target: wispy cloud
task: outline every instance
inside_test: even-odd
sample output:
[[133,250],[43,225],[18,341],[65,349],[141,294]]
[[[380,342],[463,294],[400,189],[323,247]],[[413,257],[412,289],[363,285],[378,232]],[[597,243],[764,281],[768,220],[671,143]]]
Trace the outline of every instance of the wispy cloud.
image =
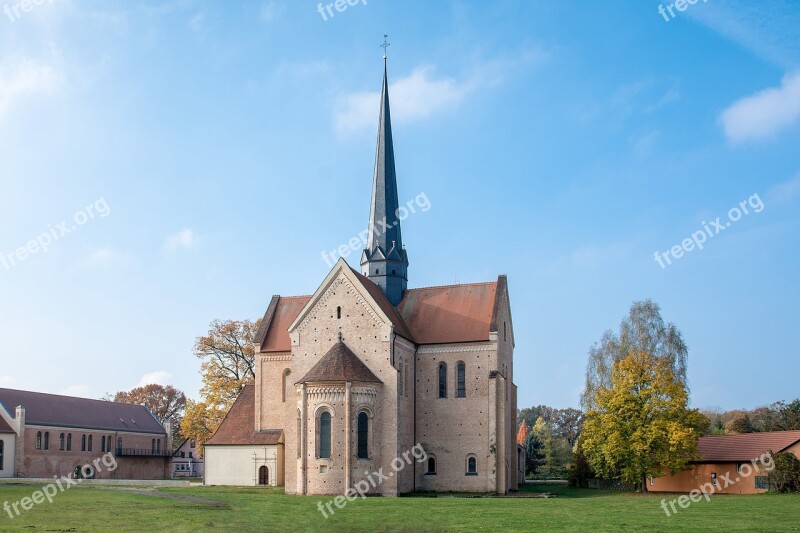
[[188,249],[195,247],[198,241],[194,233],[191,229],[184,229],[170,236],[168,236],[164,244],[164,248],[171,251],[181,248]]
[[59,83],[59,73],[52,64],[36,59],[26,58],[17,60],[7,59],[0,63],[0,115],[26,96],[51,93],[56,89]]
[[756,140],[772,137],[781,131],[795,124],[800,118],[800,70],[783,78],[780,87],[767,89],[739,100],[722,112],[720,119],[729,140],[734,143]]
[[117,264],[125,263],[127,260],[127,254],[109,247],[105,247],[93,250],[85,257],[82,263],[84,267],[109,268]]
[[680,93],[673,80],[643,79],[618,86],[611,95],[590,103],[580,105],[574,113],[578,122],[582,124],[596,120],[602,120],[618,128],[626,120],[635,115],[645,113],[653,113],[665,106],[680,99]]
[[168,372],[164,371],[154,371],[156,372],[147,373],[142,376],[136,387],[139,387],[151,384],[169,385],[173,378],[172,374]]
[[800,196],[800,172],[795,177],[787,181],[775,185],[768,190],[766,194],[769,203],[782,204],[790,203]]

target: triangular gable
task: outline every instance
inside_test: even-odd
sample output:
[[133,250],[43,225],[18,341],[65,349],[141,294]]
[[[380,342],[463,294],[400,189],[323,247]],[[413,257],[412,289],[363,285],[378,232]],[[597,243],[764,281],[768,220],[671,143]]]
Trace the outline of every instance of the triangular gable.
[[377,319],[394,328],[395,333],[412,341],[411,336],[401,317],[391,305],[377,286],[373,287],[367,286],[372,282],[352,269],[343,258],[340,258],[288,328],[290,338],[295,339],[294,333],[302,326],[318,303],[325,297],[331,287],[340,277],[356,290],[364,304],[368,306]]

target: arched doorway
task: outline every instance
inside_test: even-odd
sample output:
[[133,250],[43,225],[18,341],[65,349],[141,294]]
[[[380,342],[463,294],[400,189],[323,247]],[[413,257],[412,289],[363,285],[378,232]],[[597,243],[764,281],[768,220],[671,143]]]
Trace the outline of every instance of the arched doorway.
[[269,485],[269,471],[267,467],[268,466],[261,466],[259,469],[259,485]]

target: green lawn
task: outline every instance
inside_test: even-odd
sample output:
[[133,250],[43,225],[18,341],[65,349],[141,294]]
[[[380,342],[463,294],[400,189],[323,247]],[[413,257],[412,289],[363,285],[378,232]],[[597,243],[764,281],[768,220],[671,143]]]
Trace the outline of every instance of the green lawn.
[[[671,517],[666,517],[660,505],[663,496],[638,495],[607,491],[571,489],[565,487],[536,485],[528,487],[515,498],[412,497],[359,499],[349,503],[326,520],[317,509],[317,501],[327,502],[328,498],[288,496],[275,489],[193,487],[189,488],[147,489],[76,487],[56,495],[52,504],[45,502],[11,520],[4,511],[0,518],[0,531],[145,531],[186,531],[225,530],[245,532],[258,531],[586,531],[594,533],[604,531],[774,531],[779,532],[800,531],[800,495],[717,496],[697,503]],[[0,486],[0,502],[13,502],[30,495],[37,487],[29,485]],[[524,497],[537,492],[556,493],[555,497],[545,499]]]

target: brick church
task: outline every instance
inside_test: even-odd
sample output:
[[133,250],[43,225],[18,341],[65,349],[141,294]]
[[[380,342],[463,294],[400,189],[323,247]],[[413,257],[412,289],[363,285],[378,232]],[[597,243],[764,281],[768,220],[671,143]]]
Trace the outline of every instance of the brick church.
[[427,460],[413,463],[370,490],[388,497],[415,491],[443,491],[505,493],[517,489],[520,455],[515,438],[517,389],[513,382],[514,337],[506,276],[487,282],[407,289],[409,258],[402,241],[386,69],[385,64],[367,243],[356,271],[340,258],[312,296],[273,296],[254,341],[256,357],[256,383],[247,385],[212,438],[205,443],[205,483],[211,485],[284,485],[286,493],[341,495],[373,471],[391,472],[390,463],[419,444],[425,449]]

